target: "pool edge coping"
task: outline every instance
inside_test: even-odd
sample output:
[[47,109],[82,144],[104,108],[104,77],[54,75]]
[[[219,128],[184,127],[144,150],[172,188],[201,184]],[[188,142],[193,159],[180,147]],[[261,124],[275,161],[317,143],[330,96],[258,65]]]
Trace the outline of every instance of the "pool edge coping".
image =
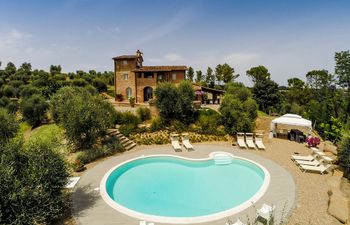
[[[263,166],[259,163],[241,156],[237,156],[231,153],[224,151],[216,151],[210,153],[209,157],[203,158],[192,158],[168,154],[161,154],[141,155],[137,157],[132,158],[122,162],[114,166],[105,173],[100,183],[100,194],[103,200],[112,208],[123,214],[137,219],[155,222],[159,223],[178,224],[184,224],[205,223],[226,218],[232,216],[241,212],[252,206],[260,200],[264,195],[268,189],[270,183],[271,177],[269,171]],[[219,153],[223,153],[237,159],[244,160],[254,164],[259,167],[263,171],[265,176],[262,184],[258,191],[250,198],[241,204],[232,208],[216,213],[211,214],[203,216],[187,217],[169,217],[152,215],[139,212],[128,208],[119,204],[111,199],[106,190],[106,183],[109,176],[113,171],[122,166],[126,164],[135,160],[146,158],[157,157],[170,157],[177,158],[190,161],[204,161],[214,159],[214,155]]]

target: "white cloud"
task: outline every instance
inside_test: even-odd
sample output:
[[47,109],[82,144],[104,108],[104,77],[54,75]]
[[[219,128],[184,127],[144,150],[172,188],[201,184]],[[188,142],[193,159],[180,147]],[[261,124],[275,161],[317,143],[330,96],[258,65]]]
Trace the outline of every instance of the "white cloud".
[[170,54],[166,54],[164,57],[167,61],[172,62],[180,61],[184,59],[183,58],[180,54],[174,53],[168,53]]
[[22,44],[25,39],[31,36],[28,34],[21,32],[16,29],[12,29],[11,31],[7,33],[5,32],[1,32],[0,35],[0,49],[10,48],[12,47],[16,47],[21,44]]
[[156,64],[162,63],[162,59],[158,58],[146,58],[146,61],[152,63],[158,63]]

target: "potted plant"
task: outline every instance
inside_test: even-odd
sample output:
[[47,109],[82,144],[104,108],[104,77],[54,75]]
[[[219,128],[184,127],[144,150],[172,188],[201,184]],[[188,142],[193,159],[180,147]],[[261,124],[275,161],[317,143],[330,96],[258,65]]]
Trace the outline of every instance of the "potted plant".
[[155,100],[152,98],[151,97],[148,101],[148,102],[150,106],[154,106],[155,104]]
[[135,97],[129,97],[129,102],[131,107],[134,107],[135,105]]
[[318,147],[316,146],[320,144],[320,138],[311,136],[310,135],[307,139],[308,148],[309,147]]
[[117,94],[116,95],[116,100],[119,101],[123,101],[123,95],[119,93]]
[[86,169],[85,165],[80,161],[82,160],[76,159],[72,166],[74,171],[76,172],[80,172],[85,170]]

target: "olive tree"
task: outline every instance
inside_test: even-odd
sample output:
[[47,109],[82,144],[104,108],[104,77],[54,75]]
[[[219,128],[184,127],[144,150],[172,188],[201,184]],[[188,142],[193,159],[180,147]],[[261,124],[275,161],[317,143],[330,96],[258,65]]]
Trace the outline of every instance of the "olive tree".
[[30,97],[22,100],[20,106],[22,114],[24,118],[30,125],[34,127],[40,125],[43,121],[45,119],[46,113],[49,107],[49,104],[42,95],[33,95]]
[[4,144],[5,143],[11,138],[15,136],[18,130],[19,126],[17,121],[14,115],[7,112],[8,111],[0,107],[0,144]]
[[249,132],[253,131],[255,124],[255,120],[257,116],[257,111],[258,107],[254,99],[251,98],[252,94],[251,95],[250,90],[240,83],[228,83],[224,97],[219,109],[223,119],[223,123],[225,128],[225,132],[232,135],[238,132]]
[[92,96],[85,90],[81,88],[66,88],[58,91],[52,99],[53,109],[56,120],[65,128],[68,141],[76,147],[85,149],[89,148],[96,143],[98,139],[106,134],[108,128],[112,128],[116,112],[114,108],[109,102],[105,101],[99,96]]
[[156,101],[156,105],[159,111],[160,116],[163,118],[166,123],[169,123],[172,119],[177,118],[178,115],[181,111],[179,104],[177,104],[179,94],[178,90],[174,84],[170,83],[160,83],[155,90]]
[[65,208],[65,200],[63,192],[63,188],[67,181],[68,174],[66,168],[66,164],[62,157],[55,148],[52,142],[46,142],[40,139],[35,140],[26,145],[23,144],[23,140],[19,138],[13,138],[5,145],[0,145],[0,224],[26,224],[30,225],[41,224],[48,224],[62,215]]

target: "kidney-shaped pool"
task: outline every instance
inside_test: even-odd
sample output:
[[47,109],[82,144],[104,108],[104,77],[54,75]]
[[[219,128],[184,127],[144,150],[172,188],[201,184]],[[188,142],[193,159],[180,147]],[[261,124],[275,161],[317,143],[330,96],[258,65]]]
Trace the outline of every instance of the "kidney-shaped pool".
[[167,155],[144,156],[127,161],[111,169],[103,178],[101,184],[101,194],[105,201],[111,206],[121,212],[130,216],[155,222],[174,223],[184,223],[206,222],[222,218],[239,212],[249,207],[264,194],[269,184],[270,176],[267,170],[257,163],[250,160],[234,156],[228,153],[217,152],[205,159],[191,159]]

